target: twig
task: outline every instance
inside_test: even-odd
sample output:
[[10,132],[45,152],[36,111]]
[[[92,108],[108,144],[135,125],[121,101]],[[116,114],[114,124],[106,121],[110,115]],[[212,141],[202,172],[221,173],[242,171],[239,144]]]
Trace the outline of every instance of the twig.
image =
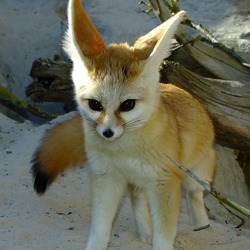
[[191,171],[182,165],[177,162],[172,158],[170,156],[166,155],[167,158],[179,168],[187,174],[201,185],[211,194],[217,199],[221,202],[232,208],[237,211],[246,216],[249,218],[250,218],[250,210],[230,200],[222,195],[212,186],[207,182],[203,180],[198,177]]
[[228,211],[228,212],[236,217],[241,221],[239,225],[235,226],[235,228],[239,228],[243,226],[241,225],[244,225],[245,222],[244,219],[232,211],[221,202],[220,201],[221,207],[222,205],[224,209]]
[[[186,16],[182,22],[182,24],[184,24],[198,31],[202,34],[210,41],[213,43],[217,44],[218,42],[216,38],[205,28],[200,24],[196,24],[192,21]],[[168,3],[167,0],[163,0],[163,2],[172,13],[175,14],[179,12],[180,10],[180,8],[178,6],[177,0],[171,0],[171,4]]]
[[210,193],[212,192],[212,188],[210,184],[208,182],[204,181],[195,175],[193,172],[182,165],[169,156],[167,154],[166,156],[167,158],[179,168],[191,177],[202,186]]
[[177,2],[179,1],[177,0],[171,0],[171,4],[168,3],[167,0],[163,0],[164,4],[168,7],[171,12],[175,14],[180,11],[180,7],[179,9]]
[[153,7],[152,6],[149,2],[145,1],[141,1],[137,4],[141,5],[139,4],[143,4],[147,6],[149,8],[147,10],[143,10],[144,13],[149,14],[152,10],[153,12]]

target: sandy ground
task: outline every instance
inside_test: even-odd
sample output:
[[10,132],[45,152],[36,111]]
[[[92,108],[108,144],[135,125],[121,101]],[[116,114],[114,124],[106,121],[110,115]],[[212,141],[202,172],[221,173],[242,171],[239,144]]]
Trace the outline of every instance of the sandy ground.
[[[89,232],[90,222],[90,205],[88,172],[87,168],[80,168],[66,173],[56,181],[45,195],[41,197],[37,196],[33,190],[32,178],[30,172],[30,162],[34,149],[38,146],[44,132],[54,124],[73,114],[69,114],[61,117],[48,124],[37,126],[28,121],[21,123],[15,122],[0,113],[0,250],[33,249],[84,249]],[[67,1],[63,0],[46,1],[42,0],[33,1],[29,0],[0,0],[0,80],[2,85],[9,86],[17,96],[24,97],[24,89],[31,80],[28,75],[33,60],[39,57],[51,57],[56,53],[61,53],[61,40],[65,25],[65,7]],[[198,232],[193,232],[189,222],[184,200],[180,215],[178,234],[175,245],[175,249],[231,249],[241,249],[246,250],[250,248],[250,230],[244,229],[236,229],[237,219],[233,218],[212,198],[208,197],[205,201],[210,212],[212,226],[208,229]],[[100,0],[84,0],[86,9],[102,34],[107,43],[121,41],[133,42],[140,34],[144,34],[160,22],[152,15],[146,15],[141,12],[143,6],[138,6],[136,0],[112,0],[108,1]],[[234,44],[237,38],[237,47],[244,51],[250,51],[249,44],[249,15],[248,2],[241,1],[213,0],[201,2],[202,1],[180,1],[182,6],[195,21],[200,22],[207,26],[220,37],[227,40],[229,44]],[[125,195],[113,227],[109,249],[151,249],[150,245],[144,244],[138,240],[129,201]],[[243,175],[238,166],[229,170],[218,161],[219,169],[216,175],[216,187],[226,195],[235,200],[249,207],[250,201],[249,195],[243,180]],[[218,148],[221,157],[228,157],[224,149]]]
[[[36,195],[32,188],[33,184],[30,172],[30,160],[35,147],[37,147],[42,135],[52,124],[35,127],[29,122],[20,124],[0,115],[1,125],[1,146],[0,157],[1,161],[0,176],[1,187],[0,192],[0,249],[81,249],[85,247],[90,225],[90,203],[88,173],[87,168],[81,168],[67,172],[54,183],[45,195],[40,197]],[[190,225],[184,202],[181,210],[178,233],[176,241],[176,249],[245,249],[249,249],[250,243],[250,230],[236,229],[233,225],[225,223],[226,220],[230,221],[227,212],[213,199],[206,202],[211,211],[212,225],[209,229],[194,233]],[[109,249],[151,249],[150,245],[143,244],[137,238],[130,202],[125,195],[115,221]],[[238,168],[231,171],[235,173],[231,177],[223,178],[228,170],[217,171],[218,178],[216,186],[221,190],[227,189],[227,195],[231,194],[232,198],[240,197],[239,202],[249,205],[249,199],[244,196],[245,188],[242,182],[242,174]],[[52,121],[56,123],[72,115],[70,114]],[[235,220],[235,225],[240,222]]]

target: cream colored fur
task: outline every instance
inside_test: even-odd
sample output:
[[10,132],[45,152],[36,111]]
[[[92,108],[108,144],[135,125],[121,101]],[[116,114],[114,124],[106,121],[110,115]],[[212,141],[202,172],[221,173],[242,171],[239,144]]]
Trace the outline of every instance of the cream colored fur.
[[[126,44],[111,44],[107,48],[93,25],[89,28],[89,20],[85,24],[86,14],[80,5],[80,0],[70,0],[68,9],[69,27],[65,44],[65,49],[71,58],[74,64],[72,76],[75,86],[75,94],[82,120],[84,150],[91,169],[91,181],[93,197],[92,204],[92,218],[90,234],[86,250],[99,250],[106,249],[109,241],[112,223],[120,200],[128,186],[130,191],[132,204],[140,238],[145,241],[152,242],[154,250],[172,250],[177,230],[181,182],[186,189],[193,223],[196,229],[209,224],[203,201],[202,187],[186,176],[167,159],[166,155],[170,156],[193,171],[201,178],[211,182],[214,170],[213,128],[210,120],[201,105],[190,95],[184,91],[172,85],[161,85],[158,80],[159,76],[158,69],[163,59],[169,56],[173,37],[180,22],[184,15],[183,10],[177,14],[157,29],[140,39],[131,47]],[[135,105],[130,111],[122,111],[120,105],[127,100],[135,100]],[[97,112],[90,107],[89,100],[96,100],[102,106]],[[82,121],[75,119],[71,126]],[[106,136],[108,130],[112,132],[111,136]],[[73,148],[75,142],[69,140]]]

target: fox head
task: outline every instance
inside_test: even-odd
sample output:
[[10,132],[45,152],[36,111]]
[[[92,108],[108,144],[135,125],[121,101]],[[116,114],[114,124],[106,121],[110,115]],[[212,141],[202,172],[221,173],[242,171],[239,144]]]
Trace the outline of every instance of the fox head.
[[68,29],[65,41],[64,48],[73,62],[72,78],[75,86],[75,95],[79,110],[88,124],[95,129],[98,134],[105,139],[112,140],[117,138],[124,134],[124,131],[134,129],[142,126],[147,122],[157,106],[160,100],[159,81],[159,67],[163,59],[169,56],[173,37],[176,30],[185,12],[181,11],[167,21],[150,32],[146,35],[139,38],[132,47],[127,44],[112,44],[106,46],[101,36],[98,32],[85,12],[79,0],[70,0],[68,7]]

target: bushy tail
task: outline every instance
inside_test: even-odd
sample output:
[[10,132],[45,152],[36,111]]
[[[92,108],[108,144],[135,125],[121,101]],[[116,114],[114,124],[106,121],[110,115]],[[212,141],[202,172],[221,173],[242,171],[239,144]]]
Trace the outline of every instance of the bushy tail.
[[86,162],[86,156],[84,146],[84,139],[82,123],[80,115],[74,117],[57,125],[46,133],[41,145],[37,149],[34,155],[32,162],[32,171],[34,179],[34,188],[38,194],[42,194],[46,191],[47,187],[54,181],[59,174],[63,172],[68,168],[77,166],[82,165]]

